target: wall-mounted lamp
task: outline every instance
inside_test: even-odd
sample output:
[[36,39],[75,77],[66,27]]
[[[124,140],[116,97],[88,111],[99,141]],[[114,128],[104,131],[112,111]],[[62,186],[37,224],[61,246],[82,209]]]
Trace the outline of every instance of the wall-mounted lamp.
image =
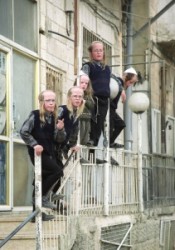
[[146,94],[145,94],[141,92],[138,92],[131,95],[128,101],[128,104],[130,108],[133,112],[137,114],[138,121],[137,119],[138,125],[138,135],[137,137],[138,141],[137,145],[138,149],[138,184],[139,192],[138,196],[139,202],[139,208],[140,212],[143,212],[144,208],[143,201],[143,181],[142,164],[143,166],[142,159],[142,120],[141,116],[148,108],[150,103],[149,99]]
[[68,36],[70,36],[72,29],[72,15],[74,11],[74,1],[72,0],[67,0],[65,1],[65,5],[66,21],[66,31]]

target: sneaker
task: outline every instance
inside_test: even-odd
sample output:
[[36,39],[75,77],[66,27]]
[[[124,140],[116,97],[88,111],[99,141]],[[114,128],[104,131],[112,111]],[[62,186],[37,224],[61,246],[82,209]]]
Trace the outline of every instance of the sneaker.
[[94,141],[93,140],[89,140],[86,145],[90,147],[93,146],[94,146]]
[[119,166],[119,164],[111,155],[111,165]]
[[89,161],[84,159],[85,158],[81,158],[80,161],[81,164],[89,164],[90,162]]
[[53,193],[51,197],[51,201],[53,202],[57,200],[63,199],[65,195],[61,194],[59,194]]
[[110,146],[110,148],[123,148],[125,146],[123,144],[113,143],[111,143]]
[[103,164],[108,162],[105,160],[103,160],[96,158],[96,164]]
[[52,220],[56,217],[54,215],[42,213],[42,221],[47,221]]
[[57,206],[51,202],[50,202],[48,197],[47,196],[43,196],[42,199],[42,207],[53,209],[57,209]]
[[[52,220],[56,217],[53,215],[49,215],[45,213],[42,212],[42,221],[47,221]],[[31,219],[31,223],[35,223],[35,217]]]

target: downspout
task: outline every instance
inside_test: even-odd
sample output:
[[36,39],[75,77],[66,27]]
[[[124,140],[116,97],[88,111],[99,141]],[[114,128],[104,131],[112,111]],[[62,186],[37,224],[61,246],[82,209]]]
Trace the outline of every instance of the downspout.
[[166,152],[166,135],[165,131],[166,131],[165,125],[166,121],[166,70],[165,61],[163,61],[161,72],[161,129],[162,127],[161,132],[161,140],[162,144],[161,147],[161,151],[164,155]]
[[[80,3],[80,0],[74,0],[74,75],[78,76],[82,62],[81,57],[82,59],[81,52],[81,32],[81,23],[79,7]],[[75,201],[75,212],[76,216],[78,216],[80,208],[81,208],[81,196],[82,182],[81,177],[82,179],[81,170],[81,164],[79,163],[76,167],[76,181],[75,183],[77,191],[76,190]],[[79,132],[78,139],[78,145],[80,142],[80,134]],[[80,153],[79,151],[77,156],[80,157]],[[79,81],[78,77],[77,80],[78,81]]]
[[79,29],[79,25],[78,10],[78,0],[74,0],[74,75],[78,75],[77,74],[79,67],[79,63],[80,63],[78,59],[79,49],[79,38],[78,33]]
[[[130,97],[132,93],[132,89],[131,87],[126,90],[126,101],[124,107],[124,118],[126,125],[124,136],[124,141],[125,149],[128,150],[132,150],[132,111],[129,109],[128,104],[129,97]],[[132,24],[132,1],[134,0],[128,0],[128,8],[127,27],[127,34],[126,49],[126,53],[127,57],[126,61],[127,69],[132,63],[132,56],[129,55],[132,55],[133,45],[132,41],[133,37],[132,38],[133,33]]]

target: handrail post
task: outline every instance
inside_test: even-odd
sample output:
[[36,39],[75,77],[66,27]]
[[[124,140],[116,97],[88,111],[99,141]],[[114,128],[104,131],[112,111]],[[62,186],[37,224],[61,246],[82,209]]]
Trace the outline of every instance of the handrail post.
[[36,155],[36,152],[35,154],[35,209],[39,209],[37,210],[41,211],[37,214],[36,219],[36,250],[42,250],[42,216],[41,212],[42,202],[42,188],[41,182],[42,184],[41,169],[41,156]]
[[109,152],[109,139],[110,135],[109,134],[110,118],[110,100],[108,100],[108,111],[106,116],[106,120],[107,120],[105,128],[106,138],[106,144],[104,148],[105,153],[106,157],[107,163],[104,164],[104,215],[107,216],[109,215],[109,159],[110,161]]
[[138,114],[138,144],[138,186],[139,192],[138,196],[139,200],[139,211],[142,213],[144,211],[143,198],[143,184],[142,167],[142,121],[141,114]]

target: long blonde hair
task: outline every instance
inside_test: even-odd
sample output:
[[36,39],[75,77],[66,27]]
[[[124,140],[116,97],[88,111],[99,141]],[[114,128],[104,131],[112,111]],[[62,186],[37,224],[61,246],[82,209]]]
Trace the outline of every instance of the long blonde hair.
[[[82,89],[78,86],[74,86],[72,87],[68,90],[67,97],[67,107],[68,109],[71,113],[72,115],[74,112],[74,108],[73,106],[70,98],[72,94],[72,90],[76,89],[80,89],[82,91],[82,95],[84,98],[84,93]],[[77,108],[76,116],[77,118],[83,113],[84,107],[84,102],[82,98],[82,102],[80,106],[80,107]]]
[[[50,90],[45,90],[41,92],[38,97],[39,102],[39,106],[40,120],[41,121],[44,123],[46,122],[45,117],[45,113],[47,112],[44,106],[44,94],[48,92],[50,92],[56,95],[54,91]],[[56,122],[57,110],[57,106],[55,103],[55,107],[54,110],[53,115],[55,119]]]
[[91,81],[89,77],[86,73],[79,75],[75,80],[74,82],[74,86],[79,86],[78,83],[80,83],[81,79],[82,76],[85,75],[89,78],[88,85],[87,84],[87,88],[88,89],[84,90],[84,98],[86,96],[90,98],[93,96],[93,91]]

